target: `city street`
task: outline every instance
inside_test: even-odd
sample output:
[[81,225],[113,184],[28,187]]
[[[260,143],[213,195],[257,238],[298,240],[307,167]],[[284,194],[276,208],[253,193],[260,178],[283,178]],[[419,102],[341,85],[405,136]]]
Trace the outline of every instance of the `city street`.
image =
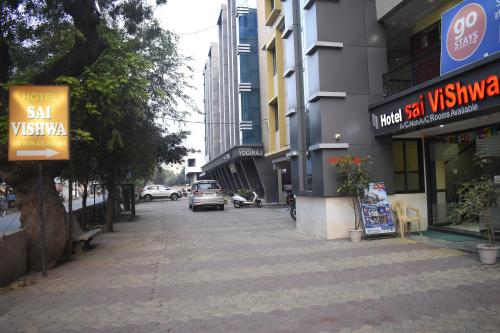
[[187,199],[177,201],[162,200],[139,204],[137,221],[117,224],[115,234],[100,234],[95,240],[96,248],[89,252],[75,256],[75,260],[50,271],[45,281],[39,274],[27,275],[27,287],[4,292],[0,297],[0,332],[284,332],[497,332],[500,325],[500,268],[480,265],[476,257],[456,250],[438,248],[408,240],[392,239],[365,241],[355,244],[344,241],[323,241],[298,233],[284,208],[235,208],[226,205],[226,211],[206,210],[193,213],[188,209]]

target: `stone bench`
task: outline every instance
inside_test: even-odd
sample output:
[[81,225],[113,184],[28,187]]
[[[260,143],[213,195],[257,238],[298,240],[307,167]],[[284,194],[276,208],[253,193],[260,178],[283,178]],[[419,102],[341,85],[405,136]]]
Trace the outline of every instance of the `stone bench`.
[[89,244],[93,239],[93,237],[103,231],[102,229],[94,229],[86,231],[82,230],[81,226],[80,225],[74,217],[73,220],[73,243],[75,244],[80,242],[84,242],[83,249],[89,249],[93,247]]

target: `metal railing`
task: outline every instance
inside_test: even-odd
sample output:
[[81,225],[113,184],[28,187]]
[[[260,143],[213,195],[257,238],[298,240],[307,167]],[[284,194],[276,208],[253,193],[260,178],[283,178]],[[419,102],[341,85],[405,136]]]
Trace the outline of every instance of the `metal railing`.
[[397,66],[387,73],[383,75],[384,91],[385,96],[389,96],[401,91],[412,87],[423,82],[427,81],[440,75],[440,47],[438,46],[410,61]]

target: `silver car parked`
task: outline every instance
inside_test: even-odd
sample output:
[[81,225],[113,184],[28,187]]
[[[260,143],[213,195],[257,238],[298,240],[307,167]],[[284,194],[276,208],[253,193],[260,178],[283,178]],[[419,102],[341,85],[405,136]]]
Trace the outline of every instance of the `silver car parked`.
[[175,201],[182,197],[182,193],[177,189],[173,189],[163,185],[156,185],[148,185],[142,189],[139,193],[139,198],[144,200],[148,202],[154,199],[169,198],[173,201]]
[[213,207],[217,207],[221,210],[224,210],[224,195],[220,186],[215,180],[203,180],[195,182],[192,186],[191,190],[188,196],[189,206],[194,212],[200,207],[210,206]]

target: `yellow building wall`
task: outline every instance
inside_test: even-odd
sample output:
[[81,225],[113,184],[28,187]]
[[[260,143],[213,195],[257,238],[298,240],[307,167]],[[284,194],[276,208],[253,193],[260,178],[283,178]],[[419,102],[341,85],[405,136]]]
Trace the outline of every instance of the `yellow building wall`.
[[281,11],[282,6],[281,5],[281,1],[279,0],[275,0],[274,3],[274,7],[275,8],[271,9],[271,1],[267,0],[264,0],[265,12],[266,22],[265,24],[269,26],[274,26],[272,27],[276,28],[275,22],[272,22],[272,17],[275,18],[278,16]]
[[[266,46],[267,54],[267,90],[268,112],[267,117],[269,120],[269,143],[270,148],[268,153],[277,152],[287,147],[287,135],[285,111],[285,102],[284,71],[284,64],[283,43],[281,35],[281,32],[275,29],[271,37],[272,38]],[[274,115],[276,103],[277,102],[278,117],[279,141],[280,142],[276,143],[275,136],[275,119]],[[273,67],[273,49],[276,53],[276,62],[277,70],[276,79],[275,79]]]
[[264,146],[264,150],[266,153],[270,151],[269,131],[270,133],[268,114],[268,99],[267,86],[268,82],[267,77],[267,51],[263,47],[268,38],[268,35],[272,28],[265,26],[266,19],[265,6],[266,0],[257,0],[257,18],[258,30],[259,52],[259,75],[261,96],[260,103],[262,124],[262,141]]
[[278,69],[277,73],[278,81],[278,104],[279,106],[278,111],[278,115],[280,134],[279,142],[281,147],[276,147],[276,150],[280,150],[286,147],[287,143],[287,136],[286,121],[285,112],[286,114],[285,105],[285,95],[284,72],[284,56],[282,34],[278,30],[276,33],[276,43],[277,65]]
[[[266,155],[270,155],[287,149],[287,138],[288,134],[287,129],[285,103],[284,64],[283,43],[281,33],[277,28],[283,17],[281,13],[281,1],[275,0],[275,9],[271,11],[270,0],[258,0],[257,5],[258,16],[259,42],[262,48],[260,56],[260,63],[265,65],[260,68],[261,78],[261,101],[265,101],[265,112],[262,112],[263,118],[263,141],[268,144],[264,146]],[[278,107],[279,135],[279,139],[275,141],[275,119],[274,115],[276,102]],[[276,50],[276,56],[277,74],[276,73],[277,84],[274,80],[272,50]],[[263,89],[262,82],[266,88]],[[265,75],[265,80],[261,77]]]

